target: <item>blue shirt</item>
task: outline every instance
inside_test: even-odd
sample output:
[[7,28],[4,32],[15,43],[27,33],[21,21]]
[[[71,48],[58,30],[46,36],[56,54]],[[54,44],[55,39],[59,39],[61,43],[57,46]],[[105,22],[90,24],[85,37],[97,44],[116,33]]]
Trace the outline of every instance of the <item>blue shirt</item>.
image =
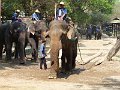
[[100,32],[100,27],[96,27],[96,32]]
[[46,56],[45,47],[46,46],[42,43],[40,46],[39,51],[39,57],[42,58]]
[[17,13],[13,13],[12,18],[12,22],[19,20],[18,19],[18,14]]
[[92,33],[92,28],[90,27],[87,28],[87,33],[90,34]]
[[58,8],[57,11],[57,18],[60,17],[61,17],[65,14],[66,16],[67,12],[67,9],[65,8]]
[[32,20],[34,20],[38,21],[40,19],[40,15],[36,13],[33,13],[32,16]]

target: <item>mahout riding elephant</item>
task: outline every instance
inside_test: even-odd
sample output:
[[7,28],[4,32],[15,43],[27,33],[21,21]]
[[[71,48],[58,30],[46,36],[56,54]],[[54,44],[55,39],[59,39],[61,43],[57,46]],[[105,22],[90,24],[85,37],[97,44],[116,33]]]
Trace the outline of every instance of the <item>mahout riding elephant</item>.
[[[70,72],[74,67],[75,69],[75,57],[77,56],[77,45],[74,46],[76,46],[74,49],[73,46],[75,43],[72,43],[75,41],[76,43],[77,44],[77,40],[74,40],[76,38],[72,39],[73,35],[74,37],[73,28],[72,30],[71,25],[69,28],[69,24],[64,21],[54,20],[50,23],[50,29],[49,34],[50,38],[51,42],[50,40],[51,49],[50,53],[51,59],[51,65],[50,74],[48,78],[57,78],[59,71],[59,61],[58,57],[59,53],[59,51],[62,47],[62,56],[61,58],[62,62],[61,60],[62,64],[62,70],[66,72]],[[76,51],[76,52],[73,53],[73,51]]]

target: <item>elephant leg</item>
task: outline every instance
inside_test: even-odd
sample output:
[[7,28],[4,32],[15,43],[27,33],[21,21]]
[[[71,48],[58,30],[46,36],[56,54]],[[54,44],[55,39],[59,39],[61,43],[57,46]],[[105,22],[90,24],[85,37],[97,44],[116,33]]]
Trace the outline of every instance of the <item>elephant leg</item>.
[[74,48],[72,52],[73,52],[72,65],[72,69],[74,69],[76,65],[75,61],[77,60],[75,60],[77,56],[77,44],[78,43],[74,42]]
[[36,44],[35,40],[32,38],[30,38],[29,41],[30,44],[32,49],[32,57],[36,63],[36,59],[37,55],[36,52],[37,54]]
[[25,64],[26,63],[24,51],[25,43],[25,32],[21,32],[19,36],[18,42],[19,46],[19,52],[20,60],[20,64]]
[[12,52],[12,42],[10,42],[5,45],[6,51],[6,60],[11,60]]
[[59,57],[58,59],[59,51],[59,46],[57,45],[59,43],[58,41],[57,43],[56,45],[55,42],[53,46],[51,46],[50,57],[51,55],[51,63],[50,74],[48,78],[51,79],[57,78],[57,77],[59,70]]
[[63,70],[61,70],[64,74],[65,71],[65,66],[66,68],[65,64],[66,66],[65,61],[65,51],[63,49],[62,53],[61,62],[61,69]]
[[77,60],[75,60],[77,56],[76,50],[73,51],[73,52],[72,65],[72,69],[74,69],[76,65],[75,61]]
[[18,59],[19,53],[18,52],[18,47],[19,49],[18,44],[18,42],[16,42],[15,45],[15,59]]
[[37,37],[35,35],[34,41],[35,39],[36,47],[36,48],[34,52],[35,54],[34,58],[35,62],[38,60],[38,45],[39,41]]
[[12,38],[11,34],[7,33],[5,35],[5,43],[6,55],[6,60],[11,60],[12,54]]
[[67,53],[66,58],[67,59],[66,66],[66,70],[67,72],[71,72],[72,70],[72,58],[73,54],[72,56],[72,50],[69,50],[71,51]]
[[3,46],[4,45],[0,44],[0,60],[2,60],[2,54]]

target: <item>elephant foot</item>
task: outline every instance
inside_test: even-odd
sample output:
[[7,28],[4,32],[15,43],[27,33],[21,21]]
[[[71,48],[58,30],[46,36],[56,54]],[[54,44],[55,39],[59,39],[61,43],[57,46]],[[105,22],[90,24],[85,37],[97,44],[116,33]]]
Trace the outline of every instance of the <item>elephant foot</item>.
[[55,76],[48,76],[48,79],[57,79],[57,77]]
[[50,73],[49,77],[48,75],[48,79],[57,79],[57,74],[53,73]]
[[10,58],[11,59],[7,58],[4,60],[7,62],[11,62],[13,60]]
[[27,64],[26,63],[26,60],[20,60],[20,64],[23,65]]

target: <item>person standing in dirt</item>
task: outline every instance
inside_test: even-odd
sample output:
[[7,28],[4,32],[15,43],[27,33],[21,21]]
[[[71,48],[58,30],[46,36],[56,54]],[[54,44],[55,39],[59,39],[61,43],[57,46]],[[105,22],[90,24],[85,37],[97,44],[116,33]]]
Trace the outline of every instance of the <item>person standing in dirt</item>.
[[44,65],[44,68],[46,71],[47,67],[46,60],[45,56],[46,58],[46,53],[45,49],[46,41],[44,40],[42,40],[42,44],[40,46],[39,51],[40,63],[40,69],[42,69],[42,65]]
[[91,40],[92,36],[92,29],[91,25],[88,25],[87,28],[86,33],[86,37],[87,41],[88,39]]

